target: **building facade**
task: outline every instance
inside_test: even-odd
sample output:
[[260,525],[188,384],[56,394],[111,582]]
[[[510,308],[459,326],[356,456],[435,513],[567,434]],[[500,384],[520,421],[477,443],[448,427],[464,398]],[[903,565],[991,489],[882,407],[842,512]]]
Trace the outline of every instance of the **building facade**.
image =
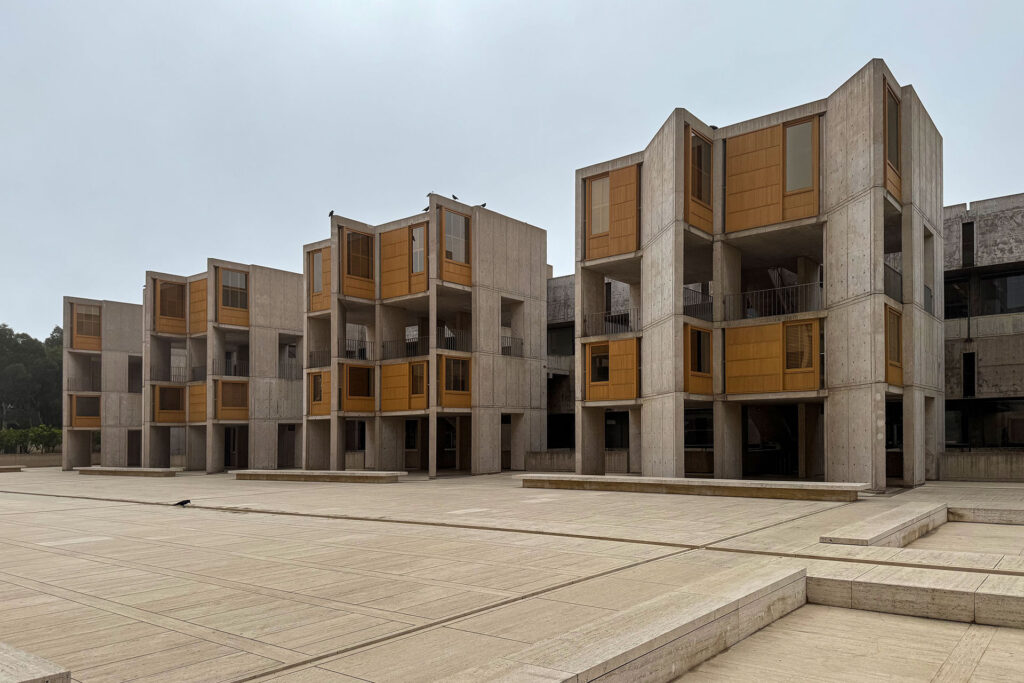
[[142,336],[142,305],[71,297],[64,297],[63,302],[63,436],[62,465],[65,470],[93,465],[124,467],[142,464],[142,393],[143,371]]
[[[882,60],[872,60],[838,89],[820,100],[719,129],[677,108],[644,150],[576,171],[576,472],[599,474],[610,470],[606,445],[611,413],[626,415],[630,459],[643,475],[677,477],[692,473],[725,477],[801,477],[870,483],[873,488],[922,483],[941,450],[943,430],[942,288],[937,286],[942,253],[942,140],[911,85],[900,85]],[[687,434],[699,448],[687,450]]]
[[303,468],[313,470],[367,469],[382,470],[423,470],[434,476],[445,469],[481,473],[526,468],[526,453],[545,449],[546,231],[486,209],[430,194],[426,211],[377,226],[333,215],[329,239],[304,246],[306,370],[305,374]]
[[209,258],[206,271],[188,277],[147,271],[140,333],[143,359],[143,466],[164,468],[173,466],[212,473],[230,469],[294,467],[301,452],[302,417],[303,283],[301,274]]

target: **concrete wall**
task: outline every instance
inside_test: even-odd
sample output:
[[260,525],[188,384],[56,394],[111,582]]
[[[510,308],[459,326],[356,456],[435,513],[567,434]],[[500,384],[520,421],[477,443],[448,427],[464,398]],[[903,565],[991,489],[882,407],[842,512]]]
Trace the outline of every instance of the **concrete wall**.
[[964,222],[973,221],[975,237],[974,259],[975,267],[1024,262],[1024,240],[1019,239],[1024,230],[1024,193],[1008,196],[971,202],[969,206],[962,204],[946,207],[944,213],[945,248],[943,253],[945,269],[949,271],[958,270],[962,268],[962,234],[961,227]]

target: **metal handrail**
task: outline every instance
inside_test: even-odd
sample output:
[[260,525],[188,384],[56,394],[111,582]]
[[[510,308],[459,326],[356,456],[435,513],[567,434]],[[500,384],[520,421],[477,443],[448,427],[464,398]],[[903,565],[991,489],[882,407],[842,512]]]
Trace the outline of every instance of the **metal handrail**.
[[368,341],[359,339],[338,339],[339,356],[347,359],[362,360],[372,360],[372,346]]
[[902,275],[900,271],[888,264],[884,264],[883,290],[886,295],[898,302],[902,302]]
[[83,376],[74,376],[69,379],[69,390],[77,392],[102,392],[101,378],[98,373],[90,373],[89,375]]
[[816,311],[822,309],[822,287],[818,282],[769,289],[749,291],[725,296],[725,316],[727,320],[737,320]]
[[440,350],[447,350],[464,351],[468,352],[472,350],[472,344],[470,331],[466,330],[461,330],[439,327],[437,330],[437,348]]
[[187,383],[189,375],[189,369],[185,367],[171,367],[169,368],[151,369],[150,378],[151,381],[179,383]]
[[307,367],[312,368],[326,367],[330,365],[330,349],[324,346],[323,348],[311,349],[307,352],[308,360]]
[[592,312],[584,315],[584,336],[592,336],[630,332],[634,332],[640,329],[640,309],[636,307],[608,311]]
[[501,355],[508,356],[523,357],[523,339],[521,338],[510,336],[500,336],[501,346]]
[[683,311],[685,315],[710,322],[713,321],[713,299],[712,295],[688,288],[684,288],[683,305]]
[[213,375],[241,377],[249,377],[249,361],[237,360],[231,363],[227,363],[224,359],[215,358],[213,362]]
[[303,369],[299,363],[298,359],[293,358],[289,359],[280,359],[278,367],[278,378],[289,380],[298,380],[302,379]]
[[409,338],[398,340],[390,340],[382,342],[381,356],[383,360],[427,355],[429,351],[429,342],[427,336],[419,336],[414,338]]

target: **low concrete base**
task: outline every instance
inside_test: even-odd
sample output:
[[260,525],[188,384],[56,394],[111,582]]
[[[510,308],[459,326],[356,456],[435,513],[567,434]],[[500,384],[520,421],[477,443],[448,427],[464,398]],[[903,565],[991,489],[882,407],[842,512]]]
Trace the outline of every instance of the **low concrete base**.
[[397,483],[401,477],[408,476],[405,471],[359,471],[343,470],[339,471],[321,470],[239,470],[234,472],[235,478],[239,480],[284,481],[321,482],[358,483]]
[[0,473],[21,472],[23,467],[22,465],[0,465]]
[[957,505],[948,507],[948,522],[966,522],[992,524],[1024,525],[1024,510],[1019,507],[969,507]]
[[852,524],[840,528],[820,537],[820,543],[868,546],[881,546],[901,548],[945,523],[947,519],[947,507],[945,503],[908,503]]
[[79,474],[121,476],[158,477],[173,477],[180,470],[175,468],[152,468],[130,467],[110,467],[93,466],[87,467],[74,468]]
[[694,495],[850,502],[858,500],[858,492],[868,490],[869,483],[845,483],[786,481],[633,477],[623,477],[592,475],[553,475],[531,474],[521,476],[524,488],[538,488]]
[[50,661],[17,649],[4,643],[0,643],[0,681],[7,683],[69,683],[71,679],[70,672],[62,667]]

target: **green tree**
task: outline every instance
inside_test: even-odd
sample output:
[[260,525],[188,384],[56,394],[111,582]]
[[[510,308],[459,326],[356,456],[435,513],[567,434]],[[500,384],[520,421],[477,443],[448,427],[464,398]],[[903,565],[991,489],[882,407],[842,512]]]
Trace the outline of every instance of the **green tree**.
[[61,378],[62,374],[63,334],[61,327],[55,327],[48,338],[42,342],[24,333],[17,333],[6,324],[0,324],[0,429],[11,427],[28,428],[42,423],[60,427],[62,422]]

